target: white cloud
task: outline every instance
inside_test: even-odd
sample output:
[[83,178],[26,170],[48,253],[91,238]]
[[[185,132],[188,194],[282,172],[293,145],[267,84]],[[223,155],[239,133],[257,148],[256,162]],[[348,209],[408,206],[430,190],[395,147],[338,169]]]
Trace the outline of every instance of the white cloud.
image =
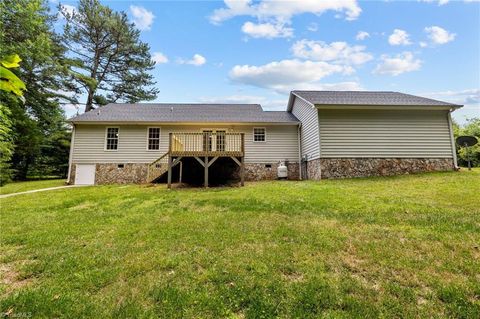
[[446,4],[450,1],[448,0],[420,0],[418,1],[430,3],[437,2],[439,6],[441,6]]
[[152,58],[152,59],[156,64],[160,64],[167,63],[169,61],[167,57],[163,53],[159,52],[154,52]]
[[378,64],[373,73],[378,74],[386,74],[396,76],[406,72],[414,71],[420,69],[422,61],[414,58],[413,54],[410,52],[404,52],[395,56],[382,55],[381,60],[382,62]]
[[456,34],[448,32],[448,31],[438,26],[432,26],[430,27],[426,27],[424,30],[431,41],[435,44],[445,44],[455,39]]
[[130,11],[134,18],[134,23],[138,29],[143,31],[146,30],[150,30],[153,23],[154,18],[155,18],[154,14],[143,7],[139,6],[131,5],[130,7]]
[[359,31],[356,36],[356,40],[360,40],[358,41],[364,40],[369,37],[370,37],[370,34],[367,32],[363,31]]
[[209,97],[201,97],[197,100],[202,103],[239,104],[260,104],[264,110],[285,110],[288,100],[288,96],[282,95],[282,99],[269,99],[264,96],[246,95],[231,95],[229,96],[225,96],[217,97],[219,96]]
[[279,93],[284,94],[288,93],[291,89],[320,87],[321,84],[318,81],[327,76],[333,74],[349,74],[353,72],[352,68],[348,66],[336,65],[325,62],[305,61],[295,60],[289,60],[275,61],[261,66],[237,65],[232,68],[229,75],[234,82],[250,85],[263,88],[272,89]]
[[[478,107],[480,107],[480,89],[476,88],[477,89],[469,89],[457,91],[447,91],[433,92],[423,93],[423,95],[438,99],[443,99],[452,103],[460,104],[465,105],[475,105]],[[480,108],[478,110],[480,117]]]
[[331,61],[336,64],[359,65],[371,60],[373,57],[370,53],[364,52],[365,48],[364,46],[351,46],[344,42],[333,42],[329,44],[321,41],[316,41],[303,39],[293,44],[292,51],[295,57],[306,59],[310,59],[318,61]]
[[394,29],[393,33],[389,36],[388,41],[390,45],[407,45],[411,44],[411,41],[409,39],[409,35],[406,31],[399,29]]
[[72,15],[77,11],[77,8],[74,6],[65,4],[61,4],[61,8],[62,12],[66,13],[71,16]]
[[345,12],[346,19],[353,20],[357,18],[361,13],[361,9],[356,0],[324,1],[313,0],[293,1],[267,1],[263,0],[255,3],[249,0],[224,0],[226,8],[216,9],[210,17],[212,23],[217,24],[234,17],[247,15],[248,16],[257,17],[259,20],[273,18],[279,21],[284,21],[289,20],[292,16],[304,13],[311,13],[319,15],[329,10],[341,12]]
[[196,66],[200,66],[205,64],[207,60],[206,59],[206,58],[199,54],[194,54],[194,56],[189,60],[178,59],[177,63],[182,64],[187,64]]
[[310,23],[307,28],[308,31],[314,32],[318,31],[318,24],[316,23]]
[[465,123],[467,119],[476,117],[480,117],[480,91],[479,87],[474,89],[468,89],[456,91],[450,91],[428,92],[419,93],[419,95],[428,97],[457,104],[464,105],[461,109],[455,111],[452,115],[456,121],[461,123]]
[[289,27],[285,26],[285,24],[279,23],[274,24],[270,23],[258,23],[258,24],[251,22],[246,22],[242,27],[242,31],[248,35],[254,38],[266,38],[270,39],[275,38],[282,38],[291,37],[293,34],[293,29]]
[[420,43],[419,41],[419,46],[423,48],[427,47],[428,45],[426,42],[422,41]]
[[[225,8],[216,9],[209,18],[210,22],[214,24],[219,24],[226,20],[239,16],[248,16],[256,18],[258,21],[256,29],[269,27],[271,30],[273,25],[277,29],[288,29],[277,34],[288,34],[290,37],[293,33],[293,29],[285,27],[291,24],[291,18],[296,15],[307,13],[319,15],[327,11],[331,11],[342,12],[347,20],[355,20],[361,14],[361,9],[356,0],[321,1],[315,0],[289,1],[278,1],[262,0],[254,2],[250,0],[224,0]],[[251,23],[247,27],[255,26]]]

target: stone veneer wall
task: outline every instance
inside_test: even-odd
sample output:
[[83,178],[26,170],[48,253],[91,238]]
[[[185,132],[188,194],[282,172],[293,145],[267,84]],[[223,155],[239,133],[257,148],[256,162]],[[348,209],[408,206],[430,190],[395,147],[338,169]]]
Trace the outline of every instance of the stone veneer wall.
[[[118,164],[111,163],[107,164],[96,164],[96,169],[95,184],[108,184],[147,183],[147,178],[148,164],[124,164],[124,168],[118,168]],[[267,164],[251,163],[245,163],[245,179],[248,181],[273,180],[277,179],[277,171],[278,163],[271,163],[271,168],[264,167]],[[288,179],[293,180],[299,180],[299,168],[297,163],[287,163],[288,173]],[[70,184],[73,184],[75,180],[75,175],[76,165],[72,163]]]
[[429,159],[417,158],[393,158],[389,159],[379,158],[325,158],[313,160],[307,163],[308,178],[317,180],[321,178],[346,178],[357,177],[380,176],[386,176],[415,173],[437,171],[446,171],[454,169],[453,159],[433,158]]
[[75,178],[76,166],[77,165],[73,164],[71,166],[70,175],[70,179],[66,182],[70,185],[73,185],[75,182]]
[[[119,168],[117,163],[109,163],[107,164],[96,164],[95,180],[95,184],[111,184],[146,183],[147,176],[148,164],[141,164],[125,163],[123,168]],[[70,184],[74,184],[75,178],[76,165],[72,164],[70,179]]]
[[118,164],[96,164],[96,171],[95,184],[113,184],[115,183],[120,184],[136,183],[138,184],[142,183],[146,183],[147,180],[148,164],[140,164],[126,163],[123,168],[118,168]]
[[[271,163],[271,168],[266,167],[267,164],[251,163],[245,163],[245,180],[249,181],[272,180],[277,179],[277,173],[278,163]],[[299,168],[298,163],[291,162],[287,164],[288,174],[288,180],[299,180]]]

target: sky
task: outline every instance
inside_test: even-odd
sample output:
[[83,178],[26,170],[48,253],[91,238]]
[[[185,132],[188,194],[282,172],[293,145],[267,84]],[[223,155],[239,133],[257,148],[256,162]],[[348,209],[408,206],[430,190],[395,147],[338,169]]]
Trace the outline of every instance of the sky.
[[[129,18],[141,31],[141,39],[150,45],[152,57],[156,64],[153,74],[160,92],[154,103],[260,103],[265,110],[285,110],[289,92],[293,90],[349,90],[396,91],[423,96],[465,105],[463,109],[453,112],[453,119],[464,124],[467,118],[480,117],[480,2],[471,0],[371,1],[339,0],[267,1],[149,1],[101,1],[116,11],[125,11]],[[60,1],[66,10],[75,10],[76,1]],[[71,106],[66,106],[67,115],[73,115],[78,111]],[[58,2],[51,0],[51,7],[55,12]]]

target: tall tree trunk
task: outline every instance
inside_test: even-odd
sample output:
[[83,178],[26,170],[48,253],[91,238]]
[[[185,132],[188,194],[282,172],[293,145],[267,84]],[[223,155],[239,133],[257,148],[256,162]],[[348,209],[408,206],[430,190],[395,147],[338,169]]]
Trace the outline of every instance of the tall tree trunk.
[[86,112],[90,111],[94,109],[93,106],[93,99],[94,93],[92,89],[89,89],[88,91],[88,95],[85,107],[85,112]]

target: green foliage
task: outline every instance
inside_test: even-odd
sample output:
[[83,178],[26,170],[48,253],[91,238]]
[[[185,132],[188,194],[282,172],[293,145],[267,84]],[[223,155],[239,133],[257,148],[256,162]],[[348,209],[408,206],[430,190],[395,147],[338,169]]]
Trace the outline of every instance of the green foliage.
[[[22,80],[28,89],[24,94],[24,102],[15,99],[8,94],[0,94],[1,102],[9,109],[11,116],[14,150],[11,161],[16,179],[25,179],[36,168],[37,162],[43,157],[44,145],[48,145],[50,136],[59,130],[65,131],[64,124],[64,114],[60,106],[59,102],[75,102],[74,98],[68,97],[64,92],[79,92],[71,83],[71,60],[65,57],[66,49],[62,44],[60,37],[53,31],[53,25],[56,20],[56,16],[50,14],[46,0],[2,0],[0,4],[0,56],[10,56],[5,65],[17,65],[20,59],[11,55],[18,54],[22,60],[19,67],[15,72]],[[68,155],[62,160],[68,163]],[[12,76],[3,71],[1,75]],[[19,91],[9,90],[17,93]]]
[[144,100],[151,100],[155,98],[158,92],[157,88],[152,87],[155,83],[152,75],[148,73],[154,66],[149,50],[149,46],[140,40],[140,33],[133,24],[128,21],[127,15],[123,12],[116,12],[108,7],[103,5],[97,0],[79,0],[78,9],[73,14],[59,8],[66,20],[64,31],[64,43],[69,49],[70,55],[74,57],[71,62],[74,66],[72,74],[81,91],[87,94],[85,112],[93,109],[94,105],[99,106],[112,102],[127,102],[132,103]]
[[[12,172],[9,162],[13,154],[13,138],[11,112],[7,107],[0,103],[0,187],[11,180]],[[26,88],[25,84],[11,71],[7,69],[11,68],[15,68],[19,67],[20,58],[17,54],[13,54],[0,59],[0,90],[8,93],[12,93],[23,99],[23,93]]]
[[10,110],[4,105],[0,104],[0,187],[11,180],[12,172],[9,162],[12,156],[13,152],[13,143],[11,115]]
[[10,208],[0,211],[1,248],[0,268],[16,275],[7,286],[0,283],[0,309],[13,309],[12,318],[29,311],[34,318],[356,318],[480,318],[478,270],[480,266],[479,251],[480,233],[478,195],[480,191],[480,168],[472,171],[451,172],[377,178],[291,182],[266,182],[248,183],[242,188],[179,189],[168,191],[165,186],[117,185],[71,188],[0,199],[0,205]]
[[8,69],[13,68],[19,67],[19,62],[21,61],[20,57],[16,54],[0,59],[0,90],[7,91],[5,92],[10,92],[20,97],[24,96],[23,95],[23,91],[26,90],[26,87],[22,80],[19,79],[13,72]]
[[470,136],[475,136],[479,142],[475,146],[467,148],[456,145],[458,162],[459,166],[467,166],[467,160],[470,159],[473,166],[480,167],[480,118],[473,118],[468,120],[467,119],[467,123],[461,127],[457,124],[454,125],[454,133],[455,139],[459,136],[467,135]]

